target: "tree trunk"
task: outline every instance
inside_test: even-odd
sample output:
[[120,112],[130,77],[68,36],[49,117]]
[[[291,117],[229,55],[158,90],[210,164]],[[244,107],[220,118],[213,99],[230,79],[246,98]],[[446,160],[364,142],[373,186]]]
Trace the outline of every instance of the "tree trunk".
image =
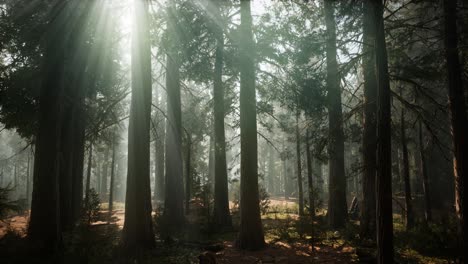
[[429,183],[429,181],[427,173],[426,160],[424,150],[423,135],[422,126],[422,122],[420,119],[419,124],[419,135],[420,167],[423,185],[424,198],[425,204],[425,218],[426,222],[428,222],[432,221],[432,214],[430,198]]
[[[166,128],[166,158],[165,162],[166,172],[166,183],[164,216],[170,228],[179,228],[185,221],[183,196],[184,198],[183,173],[182,150],[182,133],[180,85],[179,67],[179,63],[176,51],[171,51],[167,54],[166,77],[167,103],[167,114],[168,116]],[[176,5],[172,3],[168,9],[168,23],[167,32],[173,35],[177,31],[175,27],[176,19]]]
[[[215,150],[214,133],[210,133],[209,149],[208,166],[208,180],[210,189],[210,193],[214,191],[215,177]],[[214,130],[214,126],[213,124],[213,128]]]
[[72,222],[75,223],[79,220],[81,214],[83,202],[83,177],[84,167],[85,145],[85,127],[84,96],[83,87],[80,86],[78,89],[78,93],[76,99],[76,103],[74,106],[75,123],[74,126],[73,138],[74,150],[72,164],[72,201],[71,203],[72,207],[71,212]]
[[377,145],[377,167],[376,188],[377,204],[376,208],[377,222],[377,261],[379,264],[388,263],[393,263],[393,227],[392,204],[392,183],[391,148],[391,101],[387,54],[383,16],[383,5],[382,0],[375,0],[374,15],[376,30],[375,51],[376,59],[376,68],[378,97],[377,112],[377,136],[378,140]]
[[109,219],[112,215],[113,207],[114,194],[113,196],[114,190],[115,168],[116,150],[116,144],[117,144],[116,140],[116,136],[114,133],[113,137],[112,146],[112,151],[111,170],[110,178],[109,195],[109,201],[108,205],[109,215]]
[[106,144],[104,154],[104,159],[101,166],[102,166],[101,174],[100,197],[101,201],[104,201],[107,197],[107,192],[108,188],[107,183],[108,176],[109,160],[109,147],[106,142]]
[[324,4],[327,35],[326,46],[327,74],[327,79],[329,127],[328,155],[330,160],[329,165],[329,191],[328,214],[328,219],[329,223],[332,228],[339,228],[344,227],[347,219],[346,182],[344,159],[344,144],[343,123],[341,97],[340,79],[338,70],[336,44],[336,29],[334,11],[334,0],[325,0]]
[[408,230],[414,228],[414,220],[412,204],[410,176],[409,160],[406,135],[404,106],[402,106],[401,117],[401,140],[403,160],[403,171],[405,199],[406,212],[405,215],[406,229]]
[[102,160],[102,156],[100,152],[100,149],[99,144],[96,149],[96,152],[97,160],[95,165],[96,167],[95,184],[95,189],[97,193],[100,193],[101,187],[101,176],[102,172],[101,168]]
[[299,216],[303,216],[304,214],[304,208],[303,187],[302,171],[301,156],[301,144],[299,126],[300,111],[297,111],[296,118],[296,148],[297,170],[297,174],[298,190],[299,198],[298,196],[299,202],[298,200],[299,206]]
[[187,133],[187,155],[185,164],[186,166],[186,176],[185,185],[186,183],[185,190],[185,212],[188,216],[188,213],[189,215],[192,184],[191,160],[192,142],[191,135]]
[[[164,190],[165,188],[164,183],[165,163],[164,165],[165,153],[164,145],[165,135],[165,119],[159,111],[158,109],[156,112],[156,131],[157,133],[155,143],[155,186],[154,191],[155,189],[154,203],[156,204],[164,199]],[[159,99],[159,94],[157,94],[156,99],[158,107],[162,107],[162,99]],[[158,87],[154,90],[158,93]]]
[[18,193],[18,178],[17,173],[18,175],[17,170],[17,161],[18,160],[14,161],[14,171],[13,175],[14,179],[14,192],[16,197],[15,198],[16,200]]
[[360,229],[360,234],[362,238],[376,239],[376,204],[375,185],[376,169],[377,127],[376,129],[377,122],[376,118],[377,112],[377,84],[375,68],[375,51],[374,47],[375,39],[375,34],[374,13],[369,0],[364,3],[363,39],[364,43],[363,50],[364,99],[364,113],[363,136],[363,162],[362,199]]
[[[288,200],[287,184],[287,174],[288,176],[287,169],[287,164],[286,157],[283,156],[282,158],[283,168],[283,191],[285,199],[286,200]],[[283,150],[284,152],[284,149]]]
[[467,138],[468,132],[468,124],[466,110],[466,104],[464,98],[464,89],[462,81],[462,71],[459,59],[457,24],[457,13],[456,9],[457,1],[451,0],[444,0],[445,28],[445,43],[446,55],[449,103],[454,159],[455,191],[455,207],[459,222],[460,241],[463,241],[460,246],[462,257],[462,261],[468,261],[468,241],[467,222],[465,218],[468,213],[468,205],[466,193],[468,182],[467,178],[468,170],[468,142]]
[[65,24],[66,16],[64,12],[57,12],[67,6],[65,1],[59,1],[54,5],[53,9],[58,15],[53,18],[48,25],[46,36],[48,40],[43,60],[43,79],[39,99],[39,126],[36,137],[36,146],[34,166],[33,187],[30,221],[28,227],[28,236],[38,247],[55,250],[61,243],[61,226],[59,208],[59,159],[62,117],[62,111],[61,102],[63,102],[64,74],[65,30]]
[[[25,195],[27,206],[30,206],[30,171],[31,155],[32,154],[28,153],[27,158],[27,163],[26,180],[26,195]],[[1,188],[1,184],[0,186]]]
[[87,170],[85,196],[85,207],[88,208],[89,204],[90,183],[91,181],[92,163],[93,144],[94,143],[90,142],[87,166]]
[[251,250],[260,249],[265,245],[262,224],[260,216],[258,179],[257,134],[256,107],[255,70],[255,46],[253,38],[251,8],[251,0],[241,0],[240,52],[241,79],[240,84],[240,119],[241,141],[241,175],[240,228],[238,240],[238,247]]
[[[213,79],[214,123],[214,169],[215,173],[214,192],[214,221],[217,228],[221,229],[230,228],[232,224],[229,207],[227,166],[226,155],[225,128],[224,123],[225,114],[224,103],[224,85],[222,80],[224,57],[224,40],[223,29],[221,25],[221,17],[219,14],[214,21],[214,33],[216,37],[216,44],[215,63]],[[215,1],[218,14],[220,12],[219,3]]]
[[64,95],[64,67],[66,39],[65,34],[66,29],[61,25],[67,15],[67,5],[65,1],[61,1],[54,6],[57,12],[59,9],[61,13],[50,22],[48,36],[50,44],[46,47],[44,59],[44,74],[45,78],[41,92],[40,98],[39,129],[37,137],[35,167],[33,193],[30,222],[29,227],[29,236],[35,241],[39,242],[39,246],[48,248],[52,248],[60,244],[61,240],[62,221],[61,216],[69,213],[61,213],[60,208],[62,204],[60,201],[61,194],[66,190],[60,190],[60,169],[62,165],[66,165],[61,154],[63,113]]
[[277,191],[276,188],[278,185],[279,184],[275,184],[276,177],[275,162],[275,153],[273,148],[270,144],[268,150],[268,191],[270,194],[271,195],[276,195]]
[[307,131],[307,135],[305,140],[306,146],[307,171],[308,185],[309,205],[309,212],[312,217],[316,216],[315,215],[315,197],[314,193],[313,176],[313,163],[312,165],[313,160],[310,145],[310,139],[311,133],[310,135],[310,130],[308,127]]
[[133,29],[132,42],[132,94],[131,98],[128,141],[128,163],[127,186],[125,206],[125,219],[122,237],[124,247],[131,250],[143,248],[152,248],[155,244],[151,213],[150,160],[150,133],[152,80],[151,73],[151,51],[149,28],[148,1],[144,0],[134,0],[134,10],[135,21]]

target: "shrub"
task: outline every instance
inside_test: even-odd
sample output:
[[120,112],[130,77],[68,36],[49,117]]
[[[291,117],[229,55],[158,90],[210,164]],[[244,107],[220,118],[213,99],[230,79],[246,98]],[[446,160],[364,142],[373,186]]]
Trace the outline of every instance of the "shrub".
[[86,201],[83,208],[83,220],[89,224],[92,222],[97,220],[99,215],[100,207],[100,200],[99,195],[93,187],[89,191],[87,204]]

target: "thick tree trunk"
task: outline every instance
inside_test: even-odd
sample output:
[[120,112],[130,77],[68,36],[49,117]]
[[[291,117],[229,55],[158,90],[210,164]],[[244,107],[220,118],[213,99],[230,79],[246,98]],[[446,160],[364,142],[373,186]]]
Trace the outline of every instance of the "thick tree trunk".
[[304,208],[303,187],[302,171],[301,156],[301,143],[300,136],[299,123],[300,111],[297,111],[296,118],[296,151],[297,171],[298,193],[299,195],[298,200],[299,198],[298,204],[299,202],[299,216],[303,216],[304,214]]
[[[221,16],[216,16],[217,18],[214,24],[214,33],[216,37],[216,44],[215,63],[213,81],[213,95],[214,107],[213,111],[214,115],[214,164],[215,177],[214,188],[214,221],[218,229],[230,228],[232,224],[229,207],[228,188],[228,180],[226,154],[225,129],[224,122],[225,115],[224,102],[224,85],[222,79],[224,55],[224,38],[222,26],[220,26],[221,20]],[[219,7],[217,6],[217,11],[220,12]],[[216,5],[220,4],[216,1],[215,1]]]
[[456,9],[457,1],[453,0],[444,0],[445,28],[445,42],[448,86],[449,102],[454,158],[455,192],[455,207],[459,222],[460,241],[464,241],[460,245],[462,257],[462,261],[468,262],[468,239],[467,222],[465,218],[468,213],[468,205],[466,193],[468,189],[468,182],[467,178],[468,172],[468,142],[467,138],[468,132],[468,124],[466,110],[466,103],[464,99],[464,89],[462,81],[462,71],[459,59],[457,24],[457,13]]
[[404,110],[402,107],[401,116],[401,134],[400,132],[402,149],[403,161],[403,170],[405,201],[406,211],[405,215],[406,229],[408,230],[414,228],[414,219],[412,203],[411,187],[410,178],[409,157],[408,152],[406,135],[405,120],[405,115]]
[[377,261],[379,264],[388,263],[393,263],[393,227],[392,204],[392,183],[391,150],[391,100],[387,53],[385,38],[385,34],[383,16],[383,5],[382,0],[375,0],[374,15],[376,30],[375,50],[376,60],[376,71],[378,88],[377,123],[377,136],[378,140],[377,147],[377,171],[376,184],[377,208],[376,212],[377,218]]
[[262,248],[265,244],[262,224],[260,216],[258,178],[257,164],[258,160],[257,153],[257,124],[256,117],[255,60],[255,46],[253,38],[251,8],[251,0],[241,0],[240,53],[241,78],[240,87],[240,118],[241,140],[241,182],[240,221],[240,228],[238,240],[238,247],[251,250]]
[[427,168],[425,155],[424,150],[422,122],[420,119],[419,124],[419,143],[420,165],[421,179],[422,177],[425,206],[425,218],[426,222],[428,222],[432,221],[432,213],[430,197],[429,182],[428,176],[427,173]]
[[150,133],[152,80],[151,77],[151,48],[149,36],[149,25],[148,2],[145,0],[134,0],[134,10],[135,21],[133,29],[132,42],[132,94],[131,98],[128,141],[128,163],[127,186],[125,206],[125,219],[122,237],[124,246],[131,251],[142,248],[152,248],[155,244],[151,213],[150,160]]
[[[185,221],[183,197],[184,199],[183,173],[182,150],[182,135],[181,106],[181,97],[179,69],[179,64],[177,52],[171,52],[167,55],[166,76],[167,104],[167,114],[168,116],[166,128],[166,158],[165,162],[166,172],[166,182],[164,216],[166,220],[167,224],[175,228],[179,228]],[[175,34],[176,12],[175,4],[170,4],[168,11],[168,26],[167,31],[171,34]]]
[[74,105],[74,113],[76,117],[75,124],[74,123],[75,128],[73,138],[74,136],[74,151],[72,163],[72,203],[71,201],[72,209],[72,220],[75,224],[79,219],[81,214],[83,202],[83,181],[84,167],[85,145],[85,129],[84,96],[83,89],[84,88],[80,87],[78,96],[76,99],[76,105]]
[[39,99],[39,127],[36,137],[36,146],[34,167],[33,186],[30,221],[28,227],[28,236],[35,244],[35,246],[51,249],[55,249],[61,242],[61,225],[59,209],[59,160],[62,118],[62,113],[61,102],[63,102],[64,72],[65,24],[65,14],[57,11],[63,9],[66,5],[66,1],[58,1],[52,9],[58,14],[49,22],[46,38],[48,39],[44,56],[43,67],[44,71],[42,84]]
[[328,214],[328,219],[329,223],[332,228],[339,228],[344,227],[347,219],[346,182],[344,159],[344,144],[343,123],[341,97],[340,79],[338,70],[336,44],[336,29],[334,11],[334,0],[325,0],[324,4],[325,14],[325,19],[327,31],[326,49],[327,71],[327,78],[329,129],[328,154],[330,159],[329,166],[329,191]]
[[310,130],[308,127],[307,131],[307,135],[305,139],[306,147],[307,170],[308,185],[309,207],[309,212],[312,217],[316,216],[315,215],[315,197],[313,179],[313,160],[310,145]]
[[376,199],[375,186],[376,168],[377,128],[377,83],[375,69],[375,51],[374,47],[375,39],[375,34],[374,13],[371,6],[370,0],[366,0],[364,5],[363,38],[364,44],[363,51],[364,55],[363,60],[364,90],[364,106],[363,151],[363,162],[362,199],[360,229],[360,234],[362,238],[376,239]]
[[[63,102],[63,106],[64,115],[61,134],[60,159],[59,184],[60,190],[60,214],[62,231],[71,231],[73,222],[72,219],[72,194],[73,188],[72,175],[73,169],[74,141],[73,133],[75,120],[71,103],[68,98],[67,102]],[[69,98],[70,94],[71,94],[70,87],[65,88],[65,97]]]

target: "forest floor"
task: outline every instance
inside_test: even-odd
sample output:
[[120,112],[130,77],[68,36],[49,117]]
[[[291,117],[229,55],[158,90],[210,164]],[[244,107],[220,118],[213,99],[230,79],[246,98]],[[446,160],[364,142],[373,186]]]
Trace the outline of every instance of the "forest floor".
[[[372,244],[358,239],[358,223],[352,222],[344,229],[338,231],[328,230],[325,223],[324,211],[319,211],[313,221],[308,217],[299,218],[296,213],[297,207],[296,202],[279,199],[272,199],[268,211],[262,217],[267,245],[264,249],[256,251],[245,251],[235,248],[235,242],[237,233],[236,229],[219,234],[209,231],[209,223],[199,216],[202,211],[193,210],[194,215],[190,217],[186,228],[169,242],[158,240],[156,249],[139,257],[141,263],[199,263],[199,258],[216,259],[216,263],[224,264],[297,263],[374,263]],[[73,237],[65,238],[66,250],[60,258],[65,263],[136,263],[127,259],[120,250],[119,242],[124,220],[123,204],[117,203],[111,219],[106,219],[108,214],[103,204],[100,220],[87,225],[81,226]],[[442,238],[444,230],[428,229],[405,232],[399,215],[395,215],[395,237],[396,257],[397,263],[450,263],[450,245],[445,244],[449,238]],[[9,218],[6,222],[0,222],[0,263],[42,263],[35,255],[25,254],[25,232],[27,225],[28,213]],[[156,233],[161,228],[155,215],[155,225]],[[236,227],[238,222],[238,215],[234,212],[233,221]],[[439,247],[436,252],[432,247]]]

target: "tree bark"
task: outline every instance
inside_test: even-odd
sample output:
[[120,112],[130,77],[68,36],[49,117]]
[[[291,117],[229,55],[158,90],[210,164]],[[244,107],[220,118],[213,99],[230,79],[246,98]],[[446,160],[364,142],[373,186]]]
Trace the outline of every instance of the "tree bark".
[[191,136],[188,132],[187,135],[187,155],[185,163],[186,165],[186,176],[185,185],[186,183],[185,190],[185,212],[188,216],[188,213],[189,215],[192,184],[192,178],[191,165],[192,167],[191,161],[192,141]]
[[36,246],[50,250],[55,250],[61,243],[61,225],[59,209],[59,160],[62,118],[62,111],[61,102],[63,102],[64,78],[64,58],[66,38],[64,22],[66,20],[64,12],[60,12],[67,5],[66,1],[58,1],[53,8],[53,13],[58,14],[52,18],[48,25],[46,36],[47,40],[43,60],[43,80],[40,91],[39,102],[39,126],[36,137],[36,146],[34,166],[33,187],[30,221],[28,227],[28,236]]
[[451,0],[444,0],[445,30],[445,43],[447,70],[449,106],[450,112],[452,140],[453,144],[455,187],[455,207],[459,222],[460,241],[464,241],[460,245],[462,261],[468,261],[468,241],[467,222],[465,218],[468,213],[468,205],[466,193],[468,182],[467,178],[468,170],[468,142],[467,138],[468,132],[468,124],[466,110],[466,103],[464,99],[464,90],[462,78],[462,71],[459,59],[457,24],[457,1]]
[[377,147],[377,167],[376,188],[377,204],[376,208],[377,222],[377,261],[379,264],[388,263],[393,263],[393,227],[392,204],[392,183],[391,148],[391,100],[387,53],[385,38],[385,33],[383,17],[383,5],[382,0],[374,0],[375,5],[374,9],[375,13],[374,17],[376,28],[375,53],[376,57],[376,68],[378,97],[377,112],[377,136],[378,140]]
[[[214,221],[217,228],[221,229],[230,228],[232,224],[229,207],[227,166],[226,155],[225,128],[224,123],[225,114],[224,101],[224,85],[222,80],[224,59],[224,38],[223,29],[221,25],[221,16],[216,14],[213,28],[216,39],[215,64],[213,77],[214,125],[214,174],[215,178],[214,187]],[[214,1],[218,13],[221,12],[218,1]]]
[[430,197],[429,182],[427,171],[426,159],[424,151],[423,135],[422,122],[420,119],[419,124],[419,139],[420,169],[422,178],[425,206],[425,218],[426,222],[428,222],[432,221],[432,213]]
[[109,214],[109,218],[112,216],[113,208],[114,194],[113,196],[114,190],[115,168],[116,150],[116,144],[117,144],[116,140],[116,136],[114,133],[113,137],[112,146],[112,150],[111,169],[110,179],[109,194],[109,201],[108,206]]
[[[26,180],[26,192],[25,199],[26,197],[27,206],[30,206],[30,173],[31,155],[32,154],[28,153],[27,158],[27,163]],[[0,186],[1,188],[1,184]]]
[[410,177],[409,158],[407,144],[406,134],[405,121],[405,117],[404,106],[402,106],[401,115],[401,134],[400,132],[402,149],[403,161],[403,171],[405,199],[406,212],[405,215],[406,229],[408,230],[414,228],[414,219],[412,203],[411,186],[410,181]]
[[262,248],[265,244],[262,224],[260,216],[258,176],[257,137],[256,105],[255,72],[255,46],[253,38],[251,8],[251,0],[241,0],[240,53],[241,78],[240,85],[240,119],[241,141],[241,175],[240,228],[238,240],[238,248],[253,250]]
[[[182,133],[180,85],[179,67],[179,63],[176,51],[169,51],[167,55],[166,76],[167,104],[167,114],[168,116],[166,128],[166,158],[165,162],[166,172],[166,182],[164,216],[170,228],[179,228],[185,222],[183,196],[184,198],[183,173],[182,150]],[[175,4],[171,3],[168,9],[168,26],[167,31],[171,34],[176,34],[176,11]]]
[[364,5],[363,38],[364,43],[363,50],[364,100],[364,113],[363,136],[363,160],[362,199],[360,229],[360,234],[362,238],[376,239],[376,204],[375,185],[376,169],[377,127],[377,84],[375,68],[375,51],[374,47],[375,39],[375,34],[374,13],[371,6],[370,0],[366,0]]
[[303,216],[304,214],[304,208],[303,187],[302,171],[301,156],[301,143],[300,136],[299,123],[300,111],[297,111],[296,116],[296,148],[297,174],[298,190],[299,198],[298,196],[299,202],[298,200],[299,206],[299,216]]
[[152,210],[151,203],[150,170],[150,135],[152,79],[151,74],[151,49],[149,29],[148,1],[144,0],[134,0],[134,13],[135,21],[133,29],[132,42],[132,94],[131,98],[128,141],[128,163],[127,186],[125,206],[125,219],[122,237],[124,247],[132,251],[141,248],[152,248],[155,244],[151,214]]
[[309,212],[312,217],[316,216],[315,215],[315,196],[314,192],[313,175],[313,160],[310,145],[310,130],[308,127],[307,131],[307,135],[305,140],[306,146],[307,171],[308,185],[309,205]]
[[83,185],[84,167],[85,145],[85,113],[84,106],[85,108],[84,99],[85,96],[83,86],[78,87],[78,93],[76,99],[76,103],[74,106],[74,114],[76,118],[74,126],[75,127],[73,135],[74,139],[74,150],[72,164],[72,201],[71,203],[72,207],[71,211],[73,224],[79,220],[82,211],[83,201]]
[[106,142],[106,144],[104,154],[104,159],[101,165],[102,166],[101,175],[100,193],[100,197],[101,201],[104,201],[107,197],[108,186],[107,185],[108,178],[109,158],[109,147]]
[[[159,202],[164,200],[164,193],[165,187],[164,185],[165,179],[164,175],[165,171],[165,166],[164,162],[165,156],[165,149],[164,145],[165,133],[165,119],[157,109],[156,116],[156,134],[157,132],[155,143],[155,189],[154,202],[155,206]],[[162,108],[162,99],[159,99],[158,88],[155,89],[157,94],[156,96],[157,106]]]
[[93,144],[94,143],[90,142],[88,157],[87,168],[86,184],[85,191],[85,198],[84,203],[86,208],[88,208],[89,204],[90,183],[91,181],[92,163]]
[[328,214],[328,222],[332,228],[339,228],[344,227],[347,219],[346,182],[344,159],[344,144],[343,123],[341,97],[340,79],[339,74],[337,61],[336,36],[336,29],[334,11],[334,0],[325,0],[324,4],[326,28],[327,33],[326,46],[327,76],[327,89],[328,93],[327,98],[328,103],[329,129],[328,154],[330,159],[329,166],[329,191]]

